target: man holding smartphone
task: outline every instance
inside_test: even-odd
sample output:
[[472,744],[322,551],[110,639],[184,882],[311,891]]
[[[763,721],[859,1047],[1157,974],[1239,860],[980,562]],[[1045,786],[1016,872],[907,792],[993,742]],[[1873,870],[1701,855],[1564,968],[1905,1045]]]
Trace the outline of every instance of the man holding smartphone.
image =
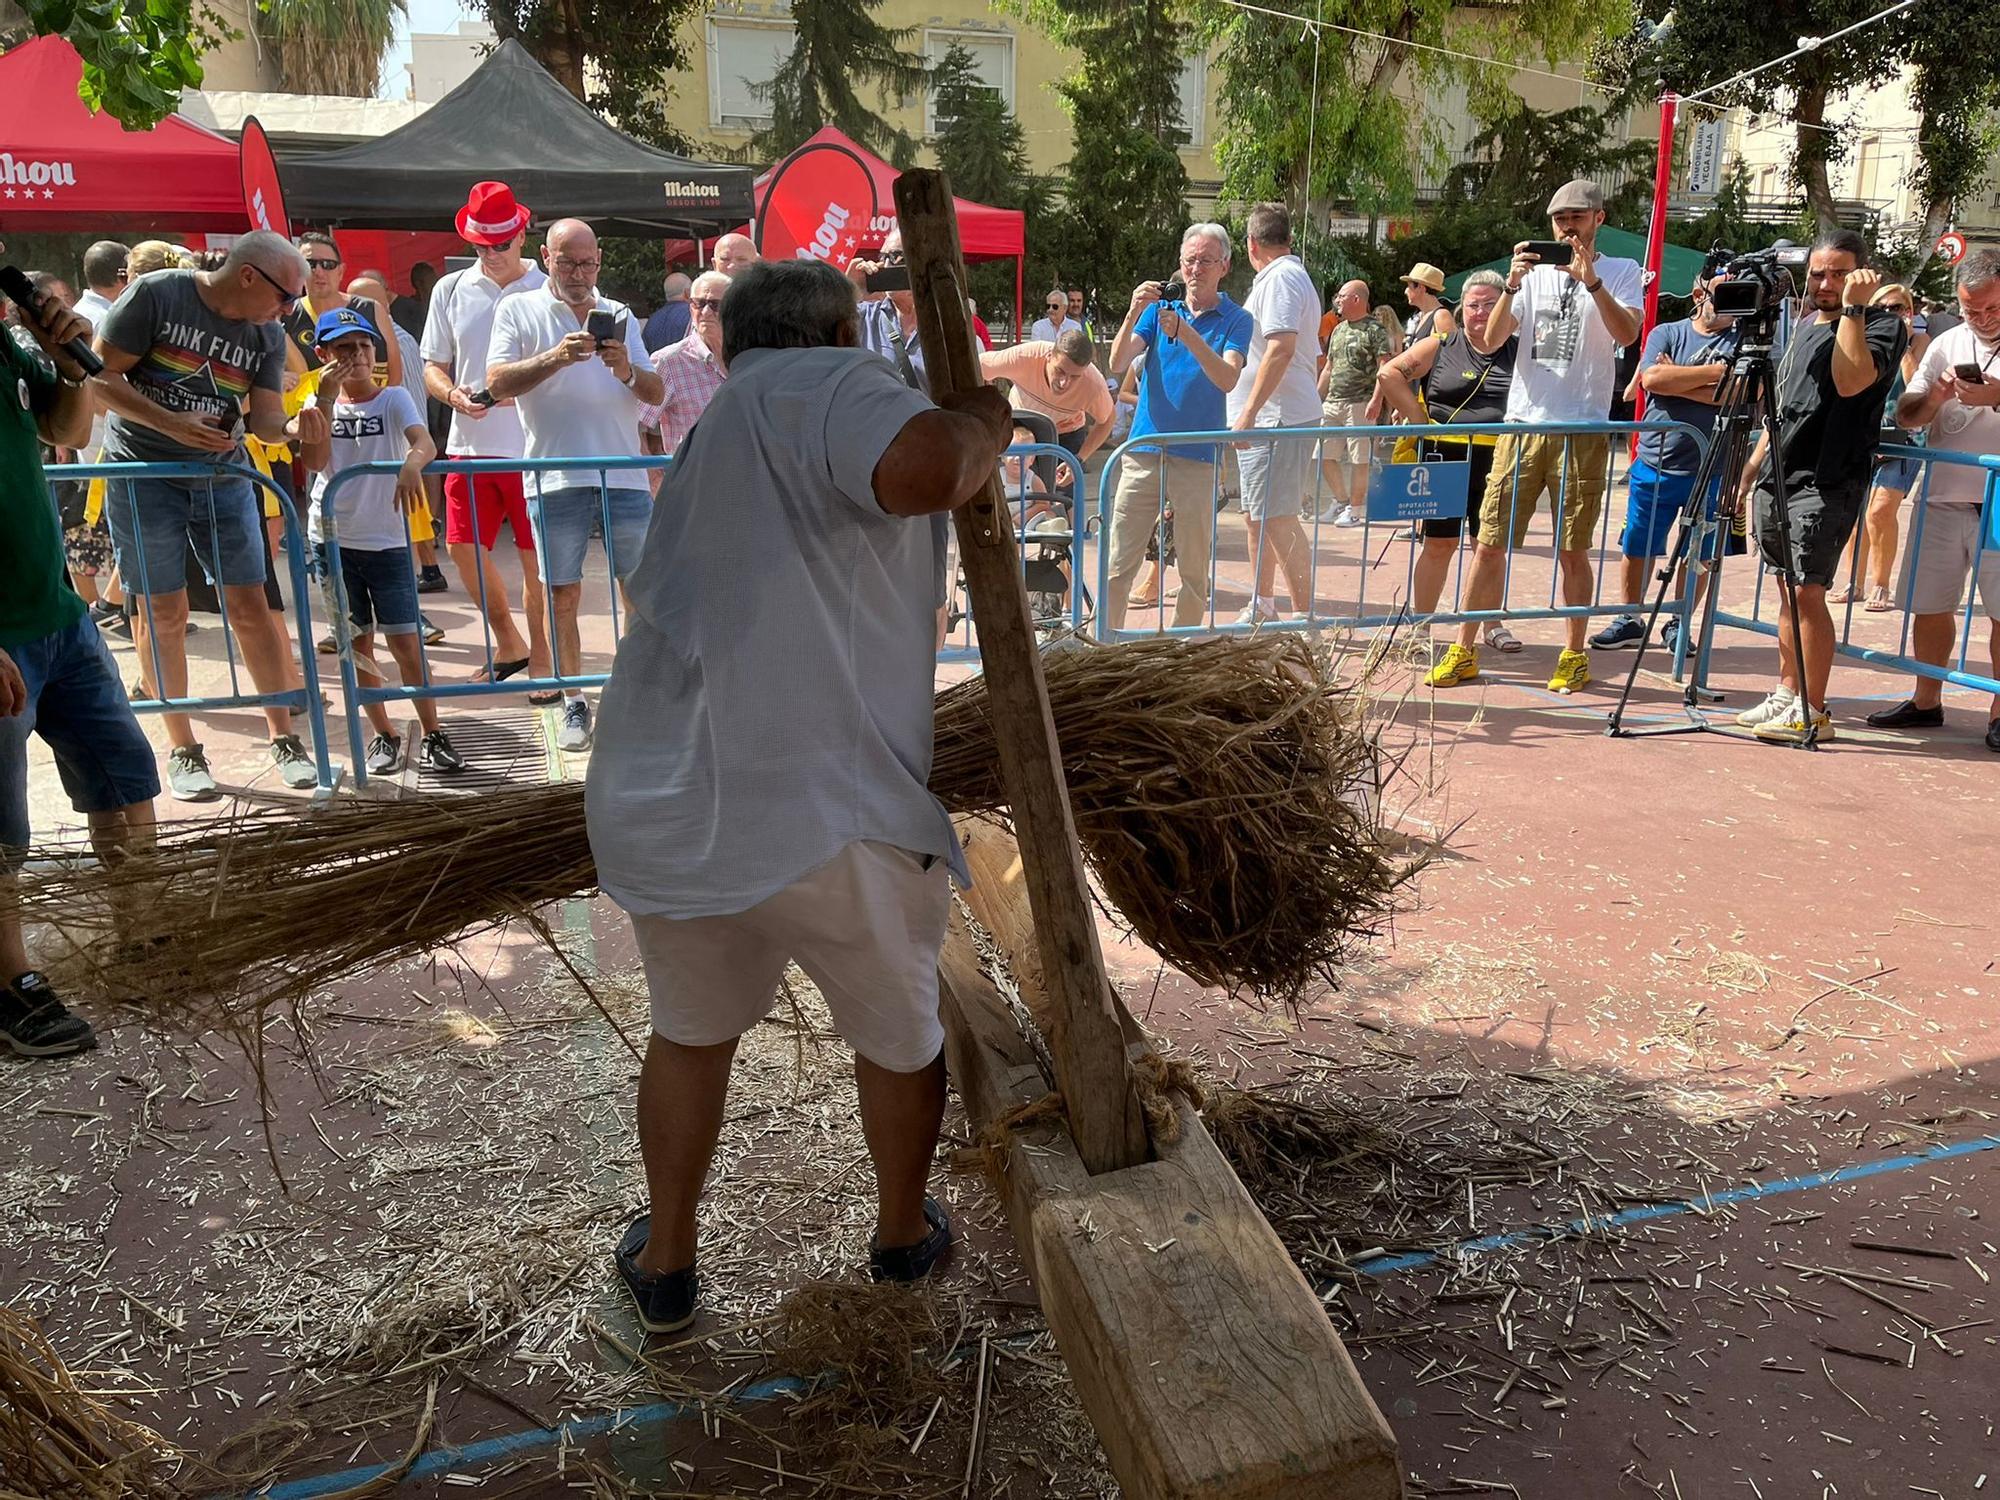
[[[665,386],[645,354],[641,328],[627,306],[596,294],[601,259],[594,230],[578,219],[563,219],[551,226],[545,247],[549,278],[544,289],[502,301],[494,317],[487,372],[488,387],[496,399],[517,399],[528,458],[639,456],[641,407],[661,403]],[[622,582],[635,568],[651,514],[650,492],[643,469],[602,470],[585,465],[530,474],[528,491],[538,562],[551,601],[558,676],[573,675],[581,669],[578,618],[585,553],[593,530],[601,529],[611,572]],[[563,750],[582,751],[591,745],[591,712],[580,688],[569,688],[558,743]]]
[[[2000,452],[2000,249],[1975,250],[1958,267],[1953,281],[1961,320],[1933,340],[1896,408],[1896,423],[1909,429],[1928,424],[1928,445],[1934,449],[1986,454]],[[1905,603],[1912,616],[1912,651],[1919,661],[1945,667],[1956,642],[1956,620],[1968,576],[1976,571],[1981,602],[1989,620],[1989,657],[1993,676],[2000,679],[2000,549],[1982,531],[1987,475],[1981,470],[1954,464],[1932,464],[1922,495],[1921,532],[1905,563]],[[1868,716],[1869,725],[1886,728],[1938,728],[1944,725],[1941,680],[1918,675],[1910,700]],[[1990,702],[1984,744],[2000,753],[2000,694]]]

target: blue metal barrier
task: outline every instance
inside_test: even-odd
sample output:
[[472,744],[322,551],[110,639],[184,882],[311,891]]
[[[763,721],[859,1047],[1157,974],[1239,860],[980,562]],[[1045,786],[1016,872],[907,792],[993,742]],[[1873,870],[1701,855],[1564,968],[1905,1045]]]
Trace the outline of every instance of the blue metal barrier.
[[[1910,460],[1921,466],[1908,545],[1901,562],[1901,598],[1893,608],[1903,617],[1893,651],[1857,643],[1854,639],[1856,598],[1850,597],[1845,606],[1836,643],[1836,657],[1889,667],[1950,684],[2000,695],[2000,671],[1979,672],[1969,666],[1981,568],[2000,553],[2000,455],[1981,455],[1923,446],[1884,444],[1878,452],[1883,461]],[[1936,464],[1982,471],[1983,485],[1976,545],[1968,569],[1971,588],[1962,583],[1963,605],[1952,612],[1958,615],[1956,664],[1924,662],[1911,655],[1912,616],[1908,609],[1909,587],[1922,551],[1933,506],[1961,506],[1965,502],[1931,501],[1930,490]],[[1771,570],[1760,555],[1749,616],[1717,609],[1715,624],[1777,638],[1777,622],[1764,618],[1764,588]],[[1860,551],[1857,547],[1849,585],[1852,593],[1859,593]],[[1696,683],[1706,684],[1709,660],[1705,649],[1696,671]],[[2000,586],[1984,601],[1990,614],[2000,614]],[[1856,526],[1866,526],[1866,509]]]
[[[1031,443],[1010,446],[1003,456],[1003,487],[1016,513],[1015,536],[1034,625],[1039,633],[1080,630],[1088,614],[1091,602],[1085,579],[1084,544],[1087,531],[1083,502],[1083,462],[1059,444]],[[952,644],[952,631],[971,618],[955,569],[948,581],[947,629],[937,659],[944,664],[975,663],[980,659],[974,620],[960,644]],[[1071,479],[1049,491],[1034,489],[1042,458],[1067,467]],[[1048,569],[1065,568],[1060,589],[1045,586],[1057,582]],[[1051,553],[1060,548],[1064,562],[1057,564]],[[1051,519],[1067,523],[1049,527]],[[1038,555],[1029,557],[1030,546]]]
[[[143,629],[156,697],[133,699],[135,713],[190,714],[240,708],[279,708],[306,715],[318,787],[323,791],[334,786],[337,772],[329,757],[326,717],[312,645],[311,587],[298,513],[289,492],[256,469],[233,462],[141,463],[107,462],[49,465],[47,471],[50,481],[106,481],[105,523],[115,536],[111,515],[115,490],[123,483],[133,531],[130,545],[116,550],[124,591],[138,608],[151,593],[145,544],[146,521],[129,488],[137,480],[167,480],[203,486],[211,551],[200,560],[209,578],[218,581],[223,574],[216,522],[214,486],[219,479],[249,482],[256,494],[275,498],[283,523],[282,545],[291,589],[290,607],[299,639],[301,688],[244,692],[238,669],[238,641],[231,624],[227,588],[219,582],[215,585],[231,691],[221,696],[164,696],[165,677],[158,639],[148,616]],[[257,505],[257,527],[264,531],[264,505]],[[183,534],[181,547],[192,546],[192,538]]]
[[[1708,435],[1685,423],[1651,420],[1643,422],[1503,423],[1299,427],[1150,435],[1127,439],[1107,460],[1098,485],[1098,513],[1105,531],[1099,547],[1097,637],[1107,642],[1141,634],[1211,634],[1246,630],[1383,629],[1423,622],[1453,623],[1582,618],[1633,612],[1635,606],[1603,600],[1603,564],[1617,558],[1609,536],[1614,494],[1608,471],[1594,549],[1596,580],[1590,603],[1558,603],[1561,567],[1552,565],[1547,606],[1512,607],[1507,603],[1516,551],[1512,539],[1522,502],[1522,451],[1516,446],[1512,470],[1500,608],[1413,610],[1409,591],[1393,610],[1371,609],[1368,592],[1373,536],[1383,524],[1366,517],[1360,523],[1360,586],[1350,608],[1324,609],[1314,596],[1291,619],[1219,621],[1214,603],[1217,572],[1213,529],[1209,533],[1204,619],[1168,625],[1162,587],[1156,620],[1144,630],[1112,627],[1107,620],[1115,512],[1115,474],[1131,450],[1221,445],[1213,459],[1208,503],[1211,513],[1219,510],[1223,453],[1245,443],[1391,442],[1408,439],[1427,445],[1450,438],[1547,436],[1565,439],[1670,432],[1692,438],[1700,456],[1708,451]],[[1323,462],[1315,463],[1299,520],[1311,529],[1312,595],[1317,595],[1325,475]],[[1472,494],[1461,530],[1453,604],[1463,603],[1465,544],[1479,529],[1480,495]],[[1669,613],[1683,622],[1676,660],[1685,653],[1695,585],[1693,569]],[[1570,488],[1570,444],[1565,443],[1561,466],[1553,481],[1557,495],[1566,497]],[[1167,486],[1163,475],[1154,520],[1156,530],[1167,518]],[[1410,546],[1405,588],[1414,591],[1419,546]],[[1256,595],[1262,555],[1250,556],[1250,592]],[[1398,520],[1392,530],[1407,535],[1410,522]],[[1607,470],[1616,462],[1615,445],[1608,445]]]

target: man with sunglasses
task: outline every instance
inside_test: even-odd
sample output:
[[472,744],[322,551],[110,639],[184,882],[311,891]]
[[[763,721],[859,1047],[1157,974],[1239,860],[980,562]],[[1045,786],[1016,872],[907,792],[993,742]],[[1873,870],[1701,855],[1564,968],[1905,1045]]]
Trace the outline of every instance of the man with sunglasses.
[[1045,316],[1039,319],[1031,326],[1030,341],[1054,343],[1067,324],[1068,297],[1065,291],[1058,289],[1049,293],[1045,301]]
[[[318,318],[327,312],[344,308],[360,314],[374,330],[390,328],[388,303],[341,290],[344,256],[330,235],[314,231],[300,236],[296,242],[307,267],[306,296],[284,319],[285,332],[296,358],[288,355],[288,362],[299,375],[319,366],[316,330]],[[378,387],[404,383],[404,372],[399,345],[379,332],[376,336],[377,358],[375,376]]]
[[[685,337],[654,352],[651,362],[664,387],[659,403],[643,406],[639,416],[643,450],[649,454],[674,454],[723,382],[721,307],[732,280],[724,273],[709,270],[695,279],[688,291],[691,326]],[[651,474],[656,492],[660,474]]]
[[[520,459],[525,451],[524,429],[513,401],[493,401],[487,387],[488,351],[497,310],[505,300],[539,291],[548,278],[522,255],[531,216],[503,182],[476,183],[456,219],[457,231],[476,257],[476,265],[444,275],[434,286],[421,344],[427,392],[452,412],[444,451],[448,458]],[[548,675],[551,665],[546,609],[521,472],[444,475],[447,548],[468,596],[482,602],[491,636],[492,658],[473,680],[497,681],[527,670],[536,678]],[[525,641],[511,613],[505,579],[493,555],[503,523],[511,529],[520,564],[528,635]],[[530,695],[530,702],[555,702],[559,693]]]
[[[109,414],[103,456],[108,462],[248,464],[242,446],[247,398],[248,430],[269,444],[291,438],[283,406],[284,336],[279,322],[304,296],[305,266],[297,250],[281,236],[262,230],[240,238],[217,270],[161,270],[132,282],[98,325],[96,351],[106,367],[92,387]],[[133,620],[141,660],[157,661],[159,693],[168,700],[188,696],[186,561],[190,544],[226,600],[230,624],[253,684],[262,695],[283,692],[288,685],[287,646],[266,600],[261,503],[247,478],[114,480],[107,486],[106,513],[124,586],[144,604]],[[170,741],[168,787],[179,800],[206,800],[218,790],[187,714],[169,712],[161,716]],[[284,784],[297,790],[314,786],[317,773],[284,708],[265,707],[273,758]]]

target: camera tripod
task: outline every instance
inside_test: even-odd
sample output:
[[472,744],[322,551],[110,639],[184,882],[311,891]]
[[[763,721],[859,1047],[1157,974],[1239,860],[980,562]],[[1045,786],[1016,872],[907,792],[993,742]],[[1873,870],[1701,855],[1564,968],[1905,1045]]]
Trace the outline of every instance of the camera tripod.
[[[1780,303],[1740,318],[1738,348],[1717,387],[1717,414],[1708,448],[1677,519],[1674,543],[1659,569],[1657,587],[1627,679],[1607,720],[1608,736],[1630,738],[1709,731],[1715,727],[1700,709],[1702,701],[1719,701],[1720,695],[1707,687],[1705,662],[1712,643],[1726,542],[1744,503],[1739,497],[1742,474],[1760,427],[1770,435],[1767,467],[1783,565],[1774,570],[1784,607],[1790,619],[1793,655],[1799,671],[1804,732],[1798,748],[1817,749],[1817,727],[1804,688],[1805,657],[1797,601],[1798,587],[1776,400],[1776,375],[1771,358]],[[1698,627],[1685,631],[1688,652],[1698,665],[1684,687],[1682,706],[1687,722],[1633,730],[1623,722],[1646,651],[1678,570],[1690,560],[1708,577]],[[1720,492],[1715,517],[1708,517],[1706,497],[1720,480]]]

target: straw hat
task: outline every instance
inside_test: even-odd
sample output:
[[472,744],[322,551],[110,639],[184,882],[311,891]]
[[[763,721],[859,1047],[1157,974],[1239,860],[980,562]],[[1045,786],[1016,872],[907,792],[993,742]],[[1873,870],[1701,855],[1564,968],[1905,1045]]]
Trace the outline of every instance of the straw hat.
[[1404,285],[1421,285],[1435,293],[1442,293],[1445,287],[1446,275],[1438,268],[1430,263],[1415,263],[1408,273],[1400,279]]

